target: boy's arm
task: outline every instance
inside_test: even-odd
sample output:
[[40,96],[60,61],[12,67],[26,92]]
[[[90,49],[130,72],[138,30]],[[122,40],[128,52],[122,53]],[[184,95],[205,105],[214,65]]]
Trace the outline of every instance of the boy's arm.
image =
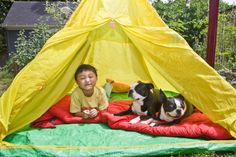
[[108,105],[109,105],[108,98],[107,98],[105,90],[103,88],[99,88],[101,89],[101,94],[100,98],[99,107],[98,105],[99,110],[103,110],[107,109]]
[[77,95],[72,93],[71,98],[70,109],[70,113],[74,114],[73,115],[73,116],[85,118],[89,118],[90,117],[90,113],[89,110],[83,110],[81,113],[81,104],[78,97],[77,96]]
[[81,116],[82,117],[83,116],[83,112],[81,112],[81,104],[79,100],[78,94],[75,92],[74,91],[71,95],[70,109],[70,113],[71,113],[75,116]]

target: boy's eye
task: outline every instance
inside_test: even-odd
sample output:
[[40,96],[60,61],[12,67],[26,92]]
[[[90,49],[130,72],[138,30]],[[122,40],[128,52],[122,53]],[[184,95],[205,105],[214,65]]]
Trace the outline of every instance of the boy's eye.
[[83,80],[84,80],[88,78],[91,79],[95,78],[93,77],[95,76],[90,76],[86,77],[81,77],[78,79]]

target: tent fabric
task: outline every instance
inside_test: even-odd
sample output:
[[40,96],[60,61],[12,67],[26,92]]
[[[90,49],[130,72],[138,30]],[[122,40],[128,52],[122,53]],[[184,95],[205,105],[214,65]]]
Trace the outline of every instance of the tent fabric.
[[130,83],[139,80],[147,80],[153,82],[156,87],[181,93],[184,97],[201,111],[205,113],[212,121],[219,124],[229,131],[233,137],[236,137],[236,90],[228,83],[212,68],[199,56],[195,53],[181,36],[165,24],[147,0],[121,0],[117,1],[109,0],[82,0],[80,4],[64,27],[49,39],[35,58],[17,75],[8,89],[0,99],[0,136],[1,142],[8,135],[16,131],[37,119],[44,113],[54,104],[73,89],[75,84],[73,77],[74,72],[80,63],[88,63],[94,65],[98,70],[98,85],[104,84],[106,78],[110,78]]
[[43,116],[38,119],[33,123],[32,127],[47,128],[55,128],[55,125],[69,123],[103,123],[107,124],[110,128],[115,129],[120,129],[139,132],[148,134],[156,136],[161,136],[184,137],[197,138],[216,139],[220,140],[227,139],[231,139],[232,137],[227,130],[222,127],[218,124],[215,124],[210,121],[207,116],[202,113],[198,111],[195,112],[191,115],[182,121],[178,124],[168,126],[164,125],[156,127],[152,127],[146,124],[138,123],[134,124],[130,124],[129,121],[137,116],[136,115],[114,116],[112,114],[121,112],[122,111],[127,110],[129,106],[132,102],[131,100],[118,100],[110,102],[107,110],[100,111],[98,116],[94,118],[90,119],[84,119],[80,117],[74,117],[69,111],[70,100],[70,96],[65,96],[64,98],[50,108]]
[[170,137],[162,136],[153,136],[132,131],[118,130],[111,129],[105,124],[99,123],[92,123],[88,124],[82,123],[77,124],[65,124],[59,125],[54,129],[33,129],[17,132],[14,133],[6,137],[5,141],[5,145],[0,146],[1,157],[17,157],[21,156],[25,157],[40,156],[61,157],[72,156],[89,157],[100,156],[104,157],[137,156],[166,156],[170,155],[183,156],[179,154],[182,154],[197,153],[197,154],[205,152],[207,153],[214,151],[222,153],[232,151],[236,149],[236,140],[207,140],[199,138]]

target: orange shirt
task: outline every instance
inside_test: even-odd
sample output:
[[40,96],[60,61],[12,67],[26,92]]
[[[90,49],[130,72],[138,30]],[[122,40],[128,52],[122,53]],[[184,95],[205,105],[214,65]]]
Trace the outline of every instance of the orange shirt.
[[108,106],[108,100],[106,96],[105,90],[103,88],[99,87],[94,87],[94,92],[92,96],[88,97],[86,97],[82,91],[78,86],[72,93],[71,96],[70,111],[71,113],[75,113],[83,111],[85,109],[90,109],[95,108],[99,110],[103,110],[107,108]]

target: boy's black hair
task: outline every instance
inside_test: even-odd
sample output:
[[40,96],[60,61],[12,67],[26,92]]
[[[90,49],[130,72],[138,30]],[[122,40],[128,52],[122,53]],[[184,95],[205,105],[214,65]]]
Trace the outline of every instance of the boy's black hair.
[[77,69],[74,75],[74,79],[77,80],[77,75],[82,72],[85,71],[92,71],[96,76],[97,78],[97,71],[95,67],[89,64],[81,64]]

